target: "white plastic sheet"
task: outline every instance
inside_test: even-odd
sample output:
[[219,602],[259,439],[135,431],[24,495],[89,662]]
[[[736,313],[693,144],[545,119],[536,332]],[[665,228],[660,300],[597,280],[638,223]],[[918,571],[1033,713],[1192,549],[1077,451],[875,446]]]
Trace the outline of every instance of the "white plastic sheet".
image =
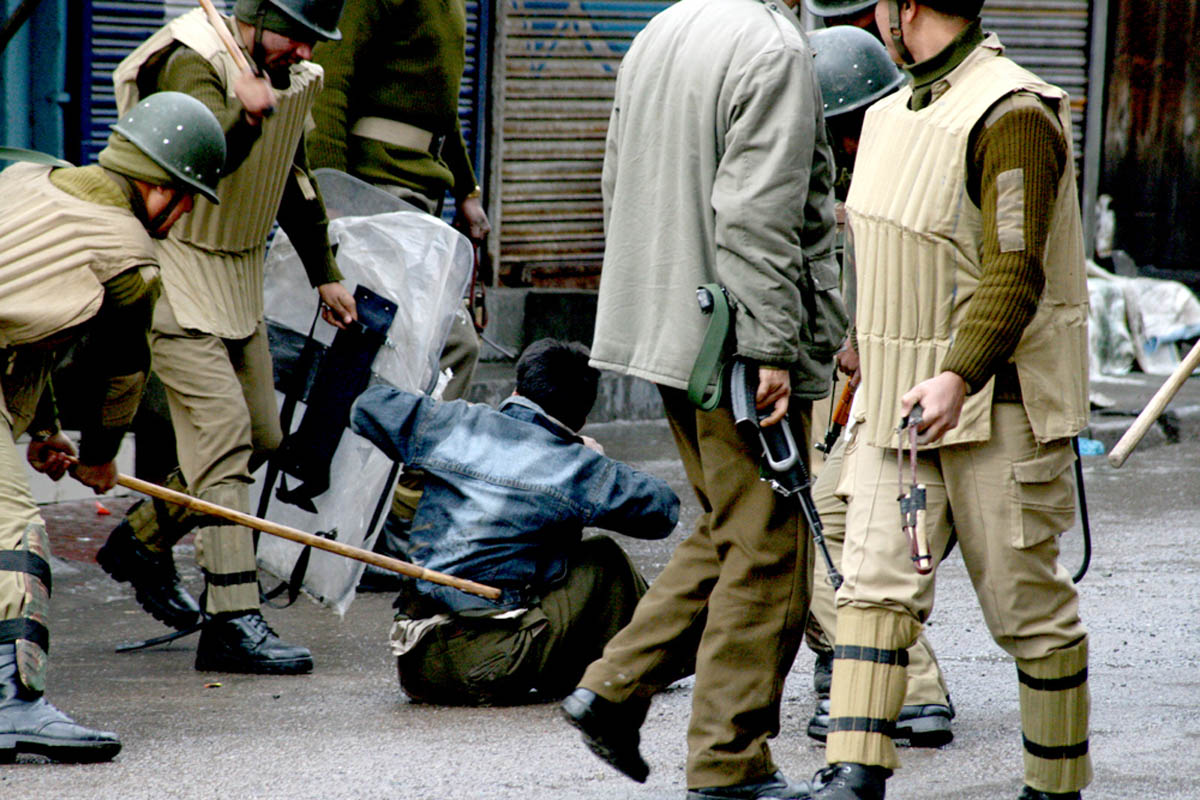
[[[331,170],[317,170],[318,183],[331,217],[330,239],[337,244],[337,262],[350,292],[360,284],[397,303],[398,309],[386,341],[372,365],[372,382],[381,381],[409,391],[427,391],[436,383],[438,358],[470,278],[473,256],[469,240],[442,221],[348,175]],[[346,429],[333,458],[330,489],[313,499],[319,513],[314,514],[271,497],[265,516],[273,521],[313,533],[335,531],[338,541],[370,549],[388,509],[395,477],[392,463],[370,443]],[[279,231],[266,259],[265,288],[267,320],[302,335],[308,333],[319,303],[289,239]],[[314,549],[303,585],[308,594],[342,614],[350,607],[363,563]],[[288,577],[303,547],[282,538],[264,535],[259,539],[258,558],[261,567],[280,578]],[[313,337],[328,346],[337,330],[318,320]],[[252,508],[258,508],[267,469],[258,471],[252,493]],[[294,430],[303,418],[305,405],[298,402],[291,425]]]
[[1100,375],[1125,375],[1136,366],[1144,373],[1158,375],[1169,375],[1181,360],[1175,343],[1193,339],[1200,335],[1200,300],[1182,283],[1145,277],[1127,278],[1112,274],[1089,262],[1088,279],[1090,310],[1090,364],[1092,373]]

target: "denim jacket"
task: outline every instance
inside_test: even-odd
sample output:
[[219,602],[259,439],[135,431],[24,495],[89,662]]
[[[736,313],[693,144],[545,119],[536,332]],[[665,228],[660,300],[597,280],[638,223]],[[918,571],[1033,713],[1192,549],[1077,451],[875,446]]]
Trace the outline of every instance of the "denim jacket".
[[511,396],[496,409],[459,400],[444,403],[381,385],[365,390],[351,409],[351,427],[397,461],[427,471],[428,478],[411,527],[411,554],[418,565],[500,588],[503,594],[498,604],[441,584],[417,581],[418,591],[451,611],[512,609],[536,604],[543,592],[566,578],[568,550],[580,540],[584,526],[601,527],[648,540],[667,537],[678,522],[679,499],[664,481],[588,449],[580,438],[525,397]]

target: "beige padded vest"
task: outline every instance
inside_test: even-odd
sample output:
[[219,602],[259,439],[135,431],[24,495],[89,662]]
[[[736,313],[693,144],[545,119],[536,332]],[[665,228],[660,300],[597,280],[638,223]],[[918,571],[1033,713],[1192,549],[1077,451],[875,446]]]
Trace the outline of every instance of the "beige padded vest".
[[[870,412],[865,429],[870,445],[896,448],[900,397],[915,384],[939,374],[981,275],[982,215],[969,198],[966,187],[967,146],[971,131],[995,103],[1016,92],[1034,92],[1056,110],[1062,131],[1066,131],[1067,163],[1058,187],[1044,260],[1046,284],[1039,306],[1013,354],[1025,405],[1037,440],[1046,441],[1072,436],[1086,426],[1088,407],[1087,368],[1087,297],[1081,227],[1070,133],[1070,106],[1065,93],[1001,56],[1003,47],[992,35],[946,78],[950,88],[928,107],[914,112],[907,107],[912,91],[907,87],[874,105],[868,112],[847,203],[858,268],[857,328],[864,382],[858,391]],[[959,425],[936,445],[983,441],[990,437],[991,382],[965,402]]]
[[[264,121],[262,134],[245,161],[233,174],[222,178],[218,186],[219,206],[197,195],[194,209],[173,227],[168,238],[160,243],[164,288],[180,325],[226,338],[245,338],[252,333],[263,316],[263,264],[267,237],[273,225],[298,146],[310,118],[311,107],[324,82],[320,66],[303,61],[292,68],[290,88],[276,91],[277,105],[274,114]],[[217,69],[231,98],[238,68],[200,8],[174,19],[125,58],[114,72],[118,106],[122,113],[137,100],[137,73],[150,57],[177,40],[197,52]]]
[[0,173],[0,348],[33,342],[86,321],[97,313],[103,300],[103,283],[129,268],[156,264],[156,253],[151,239],[132,211],[82,200],[55,187],[49,179],[51,167],[19,162]]

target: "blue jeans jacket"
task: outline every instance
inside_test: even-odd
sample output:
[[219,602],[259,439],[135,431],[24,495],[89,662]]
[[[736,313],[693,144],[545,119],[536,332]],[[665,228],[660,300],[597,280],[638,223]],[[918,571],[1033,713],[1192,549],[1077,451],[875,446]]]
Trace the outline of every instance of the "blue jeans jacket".
[[534,605],[544,590],[564,580],[568,566],[565,552],[579,541],[584,527],[594,526],[649,540],[668,536],[678,521],[679,499],[664,481],[597,453],[526,397],[509,396],[498,410],[458,400],[444,403],[381,385],[365,390],[351,409],[351,427],[397,461],[427,471],[428,478],[411,527],[411,554],[418,565],[500,588],[504,594],[498,604],[441,584],[417,581],[418,590],[452,611],[509,609]]

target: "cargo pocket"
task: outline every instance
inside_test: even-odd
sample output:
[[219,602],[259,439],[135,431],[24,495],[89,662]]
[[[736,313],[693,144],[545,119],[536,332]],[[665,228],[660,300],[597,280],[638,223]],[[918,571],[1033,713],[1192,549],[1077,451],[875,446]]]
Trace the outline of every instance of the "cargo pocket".
[[1068,440],[1061,440],[1050,445],[1043,445],[1036,456],[1026,461],[1014,462],[1013,471],[1022,512],[1013,534],[1013,546],[1022,549],[1033,547],[1071,528],[1075,519],[1075,503],[1072,467],[1076,458]]

